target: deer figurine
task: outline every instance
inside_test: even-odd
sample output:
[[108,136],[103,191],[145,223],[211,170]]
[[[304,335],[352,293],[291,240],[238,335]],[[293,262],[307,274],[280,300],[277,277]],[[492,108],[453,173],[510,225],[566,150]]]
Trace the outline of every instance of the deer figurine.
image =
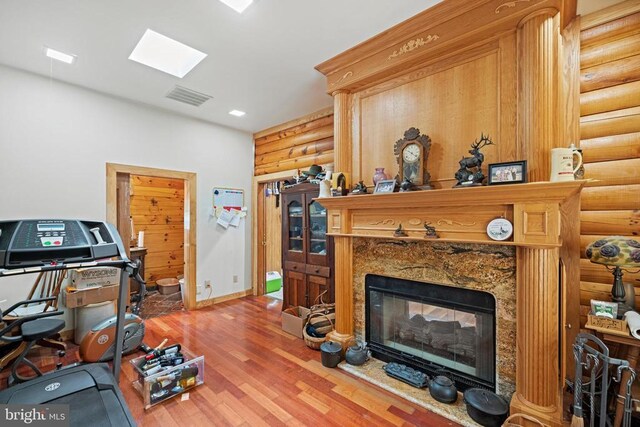
[[471,146],[471,150],[468,151],[473,157],[464,157],[459,161],[460,169],[456,172],[455,177],[458,183],[453,187],[470,186],[474,186],[481,185],[485,178],[484,174],[482,172],[481,167],[484,160],[484,154],[479,151],[487,145],[493,145],[493,143],[488,135],[486,137],[482,132],[480,139],[474,141]]

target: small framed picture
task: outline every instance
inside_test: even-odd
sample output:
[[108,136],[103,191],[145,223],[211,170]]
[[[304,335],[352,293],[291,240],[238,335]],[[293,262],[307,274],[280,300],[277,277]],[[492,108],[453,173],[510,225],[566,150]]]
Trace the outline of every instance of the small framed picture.
[[391,179],[389,180],[382,180],[377,183],[374,190],[374,194],[389,193],[393,193],[397,184],[395,179]]
[[527,175],[526,160],[520,161],[499,163],[489,164],[488,169],[488,185],[510,184],[523,183],[527,182]]

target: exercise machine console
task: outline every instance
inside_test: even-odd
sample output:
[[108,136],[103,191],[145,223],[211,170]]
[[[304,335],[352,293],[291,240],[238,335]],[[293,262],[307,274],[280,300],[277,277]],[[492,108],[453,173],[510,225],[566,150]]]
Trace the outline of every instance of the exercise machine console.
[[126,308],[126,283],[136,267],[128,258],[120,237],[115,227],[105,222],[73,220],[47,220],[20,220],[0,222],[0,278],[15,275],[78,268],[102,266],[121,268],[121,276],[116,320],[115,347],[112,372],[106,363],[85,364],[53,372],[0,392],[0,404],[70,404],[70,426],[136,426],[118,386],[124,335],[124,319]]

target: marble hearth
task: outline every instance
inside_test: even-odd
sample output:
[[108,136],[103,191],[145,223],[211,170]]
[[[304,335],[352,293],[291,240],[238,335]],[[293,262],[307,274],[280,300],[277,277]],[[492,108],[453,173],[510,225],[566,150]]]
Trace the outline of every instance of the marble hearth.
[[496,373],[497,393],[509,400],[515,390],[515,380],[516,363],[513,345],[516,333],[516,269],[515,248],[508,246],[502,246],[475,244],[460,244],[432,241],[402,241],[378,239],[354,238],[353,244],[354,328],[355,335],[363,339],[365,335],[365,274],[371,274],[489,292],[496,298]]

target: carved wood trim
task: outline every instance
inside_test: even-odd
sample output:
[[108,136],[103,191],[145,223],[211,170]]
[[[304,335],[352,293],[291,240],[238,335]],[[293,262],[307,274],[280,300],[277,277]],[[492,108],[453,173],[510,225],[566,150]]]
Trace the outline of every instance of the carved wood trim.
[[[501,32],[514,29],[524,16],[541,9],[548,9],[570,15],[572,8],[567,6],[576,0],[448,0],[429,9],[343,53],[316,66],[316,69],[327,77],[327,89],[329,93],[337,89],[347,89],[352,91],[385,79],[399,71],[404,71],[418,64],[454,51],[461,51],[481,40],[486,40]],[[473,29],[469,31],[469,22],[473,22]],[[562,23],[568,23],[574,16],[570,16],[568,21]]]

